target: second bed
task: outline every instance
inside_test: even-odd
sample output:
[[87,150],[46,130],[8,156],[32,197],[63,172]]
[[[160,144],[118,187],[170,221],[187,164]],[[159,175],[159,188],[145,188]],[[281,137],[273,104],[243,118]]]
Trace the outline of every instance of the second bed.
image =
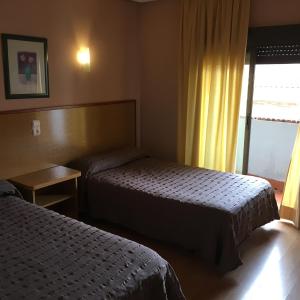
[[254,177],[221,172],[204,169],[188,167],[148,157],[135,150],[127,150],[96,156],[87,157],[72,163],[72,167],[80,169],[83,174],[81,185],[81,198],[85,200],[87,205],[86,209],[91,217],[104,220],[124,226],[153,238],[169,242],[195,252],[206,261],[214,265],[222,272],[232,270],[240,265],[239,245],[248,237],[253,230],[279,217],[273,189],[266,180]]

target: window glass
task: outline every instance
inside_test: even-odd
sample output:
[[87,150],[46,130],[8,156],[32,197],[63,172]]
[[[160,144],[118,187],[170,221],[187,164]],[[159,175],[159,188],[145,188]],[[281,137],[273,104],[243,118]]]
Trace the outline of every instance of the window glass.
[[268,64],[264,65],[256,65],[255,80],[253,103],[252,118],[266,120],[289,121],[294,122],[300,120],[300,64],[275,64],[273,65]]

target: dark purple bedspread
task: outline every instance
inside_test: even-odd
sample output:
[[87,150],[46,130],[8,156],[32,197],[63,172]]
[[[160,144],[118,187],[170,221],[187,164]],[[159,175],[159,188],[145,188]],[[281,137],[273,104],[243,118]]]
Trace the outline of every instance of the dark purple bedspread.
[[7,299],[11,300],[28,299],[32,300],[39,299],[115,299],[180,300],[184,298],[175,274],[170,265],[155,252],[139,244],[103,231],[50,211],[25,202],[14,196],[3,194],[0,198],[0,299]]
[[187,249],[196,251],[201,257],[218,268],[222,272],[234,269],[241,264],[239,253],[239,244],[245,240],[254,229],[267,223],[279,217],[273,189],[267,181],[254,177],[181,166],[177,164],[148,158],[143,158],[88,176],[85,181],[85,189],[88,200],[89,212],[92,217],[106,220],[123,225],[148,236],[182,246]]

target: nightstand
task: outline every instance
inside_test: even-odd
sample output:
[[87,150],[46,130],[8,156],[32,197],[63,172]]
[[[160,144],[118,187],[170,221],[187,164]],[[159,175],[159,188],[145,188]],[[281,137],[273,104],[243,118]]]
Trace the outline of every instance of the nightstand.
[[63,214],[74,218],[78,218],[78,202],[77,179],[81,176],[81,172],[79,171],[61,166],[56,166],[51,168],[50,168],[12,178],[10,180],[21,192],[25,200],[40,206],[49,208]]

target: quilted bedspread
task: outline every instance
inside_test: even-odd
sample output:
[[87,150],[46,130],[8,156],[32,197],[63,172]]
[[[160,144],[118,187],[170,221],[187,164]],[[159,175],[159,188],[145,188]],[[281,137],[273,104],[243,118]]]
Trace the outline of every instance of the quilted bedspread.
[[14,196],[0,196],[0,300],[39,299],[139,299],[156,300],[179,299],[184,299],[176,276],[169,264],[155,252],[141,245],[60,215],[54,212],[30,204]]
[[204,169],[181,166],[175,163],[158,160],[151,158],[141,158],[123,165],[99,172],[88,177],[85,184],[86,193],[88,200],[89,212],[92,217],[99,218],[123,225],[150,237],[169,242],[197,252],[206,261],[214,265],[223,272],[233,269],[240,265],[239,246],[249,235],[254,229],[267,223],[279,217],[273,189],[267,181],[259,178],[215,171]]

